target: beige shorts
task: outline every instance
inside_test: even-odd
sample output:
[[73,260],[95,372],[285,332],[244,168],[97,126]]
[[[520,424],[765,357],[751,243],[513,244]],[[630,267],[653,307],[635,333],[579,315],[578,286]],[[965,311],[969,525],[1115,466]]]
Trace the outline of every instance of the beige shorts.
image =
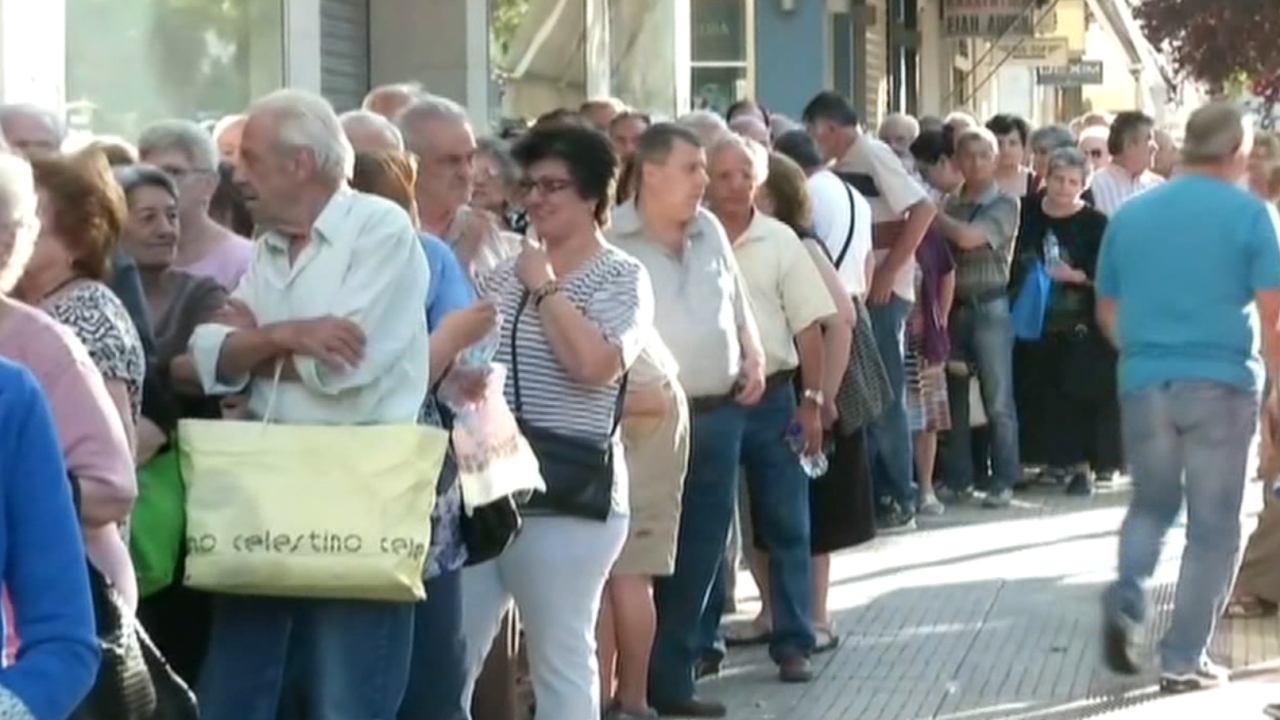
[[613,569],[613,575],[665,576],[674,572],[683,485],[687,469],[690,439],[689,410],[684,394],[677,386],[668,385],[668,411],[663,417],[632,417],[622,421],[622,437],[630,484],[630,530],[628,539]]

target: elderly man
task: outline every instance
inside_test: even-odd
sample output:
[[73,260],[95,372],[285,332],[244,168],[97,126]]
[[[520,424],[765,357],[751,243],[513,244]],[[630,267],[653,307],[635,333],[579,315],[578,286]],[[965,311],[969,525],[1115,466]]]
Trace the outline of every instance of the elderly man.
[[403,136],[394,123],[385,116],[366,110],[354,110],[341,114],[340,121],[344,132],[356,153],[366,152],[373,153],[389,151],[403,151],[405,147]]
[[21,154],[28,156],[34,153],[58,153],[66,137],[66,127],[61,117],[52,110],[29,104],[12,104],[0,106],[0,131],[11,148]]
[[[955,300],[949,322],[954,352],[976,369],[983,402],[991,427],[993,476],[991,489],[982,505],[991,509],[1010,505],[1013,485],[1021,478],[1017,417],[1014,403],[1012,358],[1013,338],[1006,288],[1020,214],[1019,200],[1003,191],[995,178],[997,141],[989,129],[976,128],[962,132],[956,139],[956,163],[965,181],[959,190],[949,198],[936,223],[953,247],[956,265]],[[943,465],[947,486],[938,493],[952,502],[969,500],[974,480],[971,446],[968,379],[948,376],[952,432],[944,452]]]
[[438,96],[423,96],[402,110],[397,118],[397,124],[403,135],[408,149],[419,158],[419,169],[415,191],[420,227],[450,245],[469,272],[474,274],[488,270],[515,253],[517,248],[506,242],[500,233],[494,218],[469,206],[474,186],[474,164],[477,148],[475,137],[464,109],[453,101]]
[[692,130],[698,137],[703,147],[709,147],[715,144],[722,136],[730,131],[727,124],[719,114],[709,110],[696,110],[681,116],[678,120],[679,124]]
[[913,444],[906,411],[906,380],[904,356],[906,321],[915,300],[915,252],[937,211],[922,187],[910,175],[901,161],[886,144],[862,131],[857,115],[845,99],[829,91],[817,95],[806,107],[802,117],[826,159],[836,162],[835,171],[864,195],[872,207],[875,269],[867,298],[874,333],[895,397],[888,410],[870,425],[868,438],[875,486],[880,504],[880,526],[887,531],[915,529],[916,500],[913,479]]
[[[809,659],[815,643],[811,613],[811,569],[809,531],[809,487],[794,450],[789,445],[788,434],[793,425],[799,429],[805,455],[821,453],[824,364],[822,321],[835,316],[836,308],[811,257],[790,227],[754,209],[755,194],[768,175],[768,155],[763,145],[731,135],[722,139],[709,153],[708,207],[724,225],[740,267],[757,323],[766,359],[766,393],[748,412],[741,459],[748,478],[755,533],[768,553],[768,589],[771,601],[770,656],[779,666],[780,678],[787,682],[808,682],[812,676]],[[719,625],[720,614],[712,611],[707,623],[712,631]],[[795,381],[798,374],[804,392],[796,398]]]
[[892,113],[883,120],[880,126],[878,134],[880,140],[890,147],[908,168],[914,168],[915,162],[910,149],[911,145],[920,134],[920,122],[914,117],[905,113]]
[[219,154],[221,161],[234,164],[238,161],[240,143],[246,118],[243,114],[232,114],[223,117],[215,124],[211,133]]
[[[196,377],[208,394],[249,391],[248,413],[260,417],[273,402],[273,420],[281,423],[343,425],[416,422],[428,388],[428,340],[423,314],[429,284],[426,260],[406,212],[384,199],[351,191],[346,185],[353,157],[336,115],[325,99],[301,91],[281,90],[252,105],[244,131],[238,173],[247,190],[249,206],[263,230],[249,273],[232,296],[231,308],[220,323],[197,327],[189,346]],[[405,603],[228,596],[216,598],[214,630],[199,688],[203,716],[211,720],[275,720],[279,715],[393,720],[406,687],[415,606]],[[273,371],[283,364],[279,390],[273,388]]]
[[579,113],[591,126],[600,131],[607,134],[614,118],[626,110],[626,105],[616,98],[599,98],[584,102],[579,109]]
[[[1121,531],[1118,578],[1106,594],[1105,658],[1114,671],[1139,672],[1130,633],[1148,614],[1142,585],[1152,577],[1164,538],[1186,504],[1189,524],[1171,622],[1160,646],[1161,690],[1176,693],[1216,686],[1226,681],[1229,672],[1210,661],[1207,651],[1239,563],[1242,499],[1251,471],[1264,377],[1280,378],[1280,222],[1276,209],[1237,186],[1246,174],[1252,139],[1250,124],[1237,107],[1225,103],[1208,105],[1193,113],[1186,126],[1181,176],[1128,202],[1110,221],[1102,246],[1097,279],[1099,323],[1120,347],[1119,372],[1125,451],[1136,490]],[[1274,384],[1267,411],[1277,412]]]
[[753,114],[741,114],[729,121],[729,128],[736,135],[754,141],[767,148],[772,145],[772,139],[769,128],[761,118]]
[[372,112],[394,121],[401,111],[426,94],[421,84],[414,82],[383,85],[372,89],[363,100],[362,109]]
[[679,380],[691,400],[691,444],[674,575],[654,582],[658,621],[649,674],[650,705],[662,714],[683,717],[724,717],[725,706],[695,697],[694,674],[700,648],[699,628],[724,551],[737,495],[737,476],[748,405],[758,402],[765,388],[763,352],[739,269],[723,227],[700,203],[707,184],[706,161],[698,136],[688,128],[663,122],[642,134],[634,160],[639,166],[639,198],[615,211],[609,240],[644,263],[654,287],[656,329],[679,365]]
[[1117,115],[1110,127],[1107,142],[1107,150],[1111,157],[1110,164],[1098,171],[1092,178],[1091,185],[1096,208],[1108,216],[1113,216],[1119,208],[1134,196],[1164,182],[1164,178],[1151,171],[1151,167],[1158,147],[1155,140],[1153,119],[1140,112],[1122,112]]
[[139,138],[139,154],[143,162],[160,168],[172,177],[180,192],[179,207],[181,233],[174,267],[193,274],[211,277],[229,291],[234,291],[248,268],[254,253],[254,244],[213,221],[209,214],[210,203],[219,182],[217,150],[213,139],[196,124],[185,120],[166,120],[154,124],[145,129]]

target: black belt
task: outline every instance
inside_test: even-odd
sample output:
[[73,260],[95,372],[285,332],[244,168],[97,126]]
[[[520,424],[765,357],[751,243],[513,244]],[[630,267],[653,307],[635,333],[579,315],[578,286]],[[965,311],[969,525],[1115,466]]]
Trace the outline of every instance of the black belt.
[[796,369],[777,371],[766,378],[765,387],[766,392],[773,390],[782,385],[792,383],[796,375]]
[[709,395],[689,398],[689,405],[693,415],[711,412],[736,401],[734,393],[726,393],[719,395]]

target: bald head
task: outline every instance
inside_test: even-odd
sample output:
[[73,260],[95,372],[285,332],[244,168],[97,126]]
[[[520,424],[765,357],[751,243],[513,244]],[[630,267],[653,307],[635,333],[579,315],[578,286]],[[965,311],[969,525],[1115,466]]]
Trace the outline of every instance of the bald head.
[[65,127],[60,116],[52,110],[29,104],[12,104],[0,106],[0,129],[8,145],[21,154],[29,156],[33,153],[55,153],[59,151],[65,138]]
[[391,151],[403,151],[405,147],[403,138],[398,128],[387,118],[374,112],[365,110],[352,110],[340,116],[343,129],[355,152],[373,154]]
[[398,83],[377,87],[370,91],[363,101],[362,109],[380,115],[386,119],[395,121],[396,115],[426,93],[419,83]]

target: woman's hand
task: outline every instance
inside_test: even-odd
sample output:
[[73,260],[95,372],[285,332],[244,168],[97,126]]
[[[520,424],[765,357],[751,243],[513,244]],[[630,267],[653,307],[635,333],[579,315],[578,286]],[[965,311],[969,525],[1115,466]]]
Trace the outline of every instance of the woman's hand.
[[1049,276],[1055,281],[1062,283],[1087,285],[1090,281],[1085,273],[1072,267],[1066,263],[1061,261],[1056,263],[1051,263],[1048,269]]
[[834,427],[835,423],[839,420],[839,412],[834,397],[830,397],[825,400],[822,410],[822,427],[828,430]]
[[480,342],[494,329],[497,321],[497,309],[493,301],[486,298],[464,309],[451,312],[444,317],[437,332],[443,330],[449,339],[461,350]]
[[219,324],[226,325],[243,330],[256,328],[258,323],[251,309],[242,301],[235,299],[228,299],[225,305],[213,316],[213,322]]
[[517,275],[526,290],[534,291],[555,280],[555,274],[546,251],[541,246],[526,238],[522,243],[522,248],[517,261]]
[[137,442],[136,465],[141,466],[153,459],[169,440],[163,430],[147,417],[141,416],[137,422],[136,428]]
[[804,455],[819,454],[822,450],[823,431],[821,414],[822,408],[811,400],[805,400],[800,403],[796,410],[795,421],[799,423],[804,440]]

